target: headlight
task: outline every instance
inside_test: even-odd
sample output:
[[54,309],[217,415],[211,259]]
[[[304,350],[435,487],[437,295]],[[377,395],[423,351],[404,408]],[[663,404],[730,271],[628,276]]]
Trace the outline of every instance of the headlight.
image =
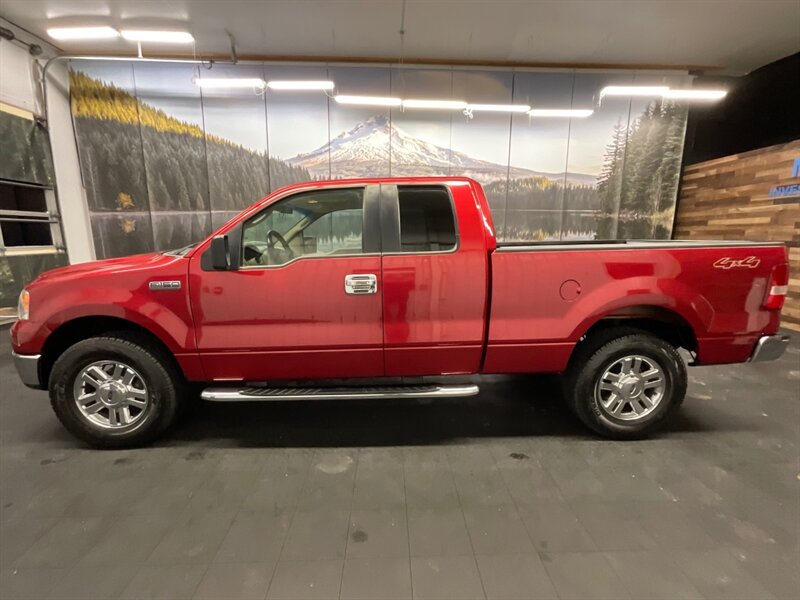
[[29,317],[29,311],[30,299],[28,290],[23,290],[20,294],[18,302],[18,320],[27,320]]

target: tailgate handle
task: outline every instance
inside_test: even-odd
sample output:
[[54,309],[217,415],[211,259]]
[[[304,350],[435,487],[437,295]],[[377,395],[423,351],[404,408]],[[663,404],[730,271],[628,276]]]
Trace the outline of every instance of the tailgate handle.
[[349,295],[354,295],[375,294],[377,291],[377,277],[373,274],[350,274],[345,277],[345,292]]

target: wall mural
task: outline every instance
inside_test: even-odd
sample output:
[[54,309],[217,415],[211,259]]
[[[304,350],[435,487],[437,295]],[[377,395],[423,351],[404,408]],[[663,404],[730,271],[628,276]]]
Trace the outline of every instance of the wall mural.
[[341,105],[323,91],[281,91],[246,88],[200,89],[193,81],[206,74],[206,67],[174,63],[132,63],[79,60],[71,63],[72,112],[98,258],[174,248],[198,241],[254,201],[287,184],[316,179],[397,175],[466,175],[484,184],[500,240],[668,238],[671,234],[686,121],[686,106],[645,98],[605,97],[598,106],[597,94],[605,85],[686,85],[688,76],[628,72],[522,71],[268,65],[213,65],[213,77],[253,77],[268,80],[333,80],[339,94],[417,98],[458,98],[473,103],[527,104],[545,108],[595,108],[589,118],[537,118],[522,114],[476,112],[470,117],[458,111]]

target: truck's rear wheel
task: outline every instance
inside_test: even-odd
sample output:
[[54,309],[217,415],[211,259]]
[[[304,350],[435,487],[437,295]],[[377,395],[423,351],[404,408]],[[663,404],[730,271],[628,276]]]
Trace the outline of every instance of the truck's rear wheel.
[[655,429],[679,407],[686,393],[687,377],[685,364],[675,348],[665,341],[648,333],[628,330],[615,338],[608,338],[579,350],[571,362],[565,381],[565,395],[570,408],[586,425],[598,433],[607,437],[625,439],[644,437]]
[[60,421],[73,435],[97,448],[126,448],[146,444],[166,429],[174,420],[178,410],[183,382],[173,366],[143,340],[122,333],[86,339],[71,346],[57,359],[50,374],[49,385],[51,404]]

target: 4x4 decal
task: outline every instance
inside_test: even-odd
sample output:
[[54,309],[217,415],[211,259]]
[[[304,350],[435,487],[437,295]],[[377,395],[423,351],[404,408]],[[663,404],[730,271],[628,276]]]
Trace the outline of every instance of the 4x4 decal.
[[756,256],[751,256],[741,259],[733,259],[729,257],[723,257],[716,261],[713,266],[716,268],[728,270],[734,268],[748,268],[752,269],[758,267],[761,261]]

